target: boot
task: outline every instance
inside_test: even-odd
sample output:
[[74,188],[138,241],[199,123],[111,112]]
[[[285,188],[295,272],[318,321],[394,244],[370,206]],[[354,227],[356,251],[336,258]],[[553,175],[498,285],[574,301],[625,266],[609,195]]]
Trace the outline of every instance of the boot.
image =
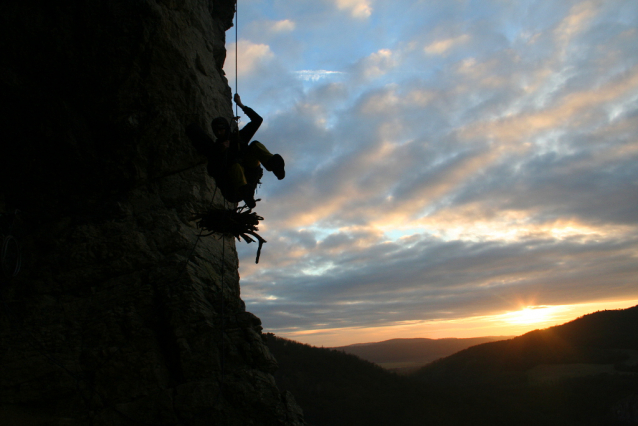
[[283,159],[279,154],[275,154],[269,159],[267,164],[265,164],[266,168],[274,173],[276,177],[280,180],[284,179],[285,175],[285,168],[284,170],[285,163]]

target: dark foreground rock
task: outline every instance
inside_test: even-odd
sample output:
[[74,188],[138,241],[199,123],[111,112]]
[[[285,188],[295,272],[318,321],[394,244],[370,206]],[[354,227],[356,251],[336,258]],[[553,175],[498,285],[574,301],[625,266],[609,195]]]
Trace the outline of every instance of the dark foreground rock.
[[240,295],[237,253],[232,239],[199,238],[191,213],[225,202],[184,133],[185,125],[194,121],[204,128],[214,115],[232,116],[231,92],[222,70],[225,54],[225,32],[232,24],[233,0],[76,0],[19,2],[12,0],[0,4],[0,94],[2,98],[0,160],[0,212],[20,210],[15,234],[22,245],[23,267],[17,278],[3,279],[0,288],[0,425],[303,425],[303,416],[292,395],[279,393],[272,376],[277,364],[262,340],[260,320],[246,311]]

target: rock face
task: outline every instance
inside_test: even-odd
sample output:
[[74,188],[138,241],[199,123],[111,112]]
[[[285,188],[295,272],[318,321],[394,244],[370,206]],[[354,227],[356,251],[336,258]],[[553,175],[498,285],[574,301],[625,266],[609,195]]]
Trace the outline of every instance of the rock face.
[[225,54],[225,31],[232,26],[233,0],[10,0],[0,5],[0,80],[2,139],[0,146],[0,212],[19,209],[17,236],[24,254],[22,271],[16,278],[0,282],[0,425],[303,425],[303,417],[291,394],[280,394],[271,375],[277,364],[262,341],[260,320],[246,311],[240,295],[237,253],[232,238],[199,237],[191,214],[225,202],[205,170],[205,160],[196,153],[183,130],[188,123],[196,122],[206,129],[212,116],[232,117],[231,92],[222,70]]

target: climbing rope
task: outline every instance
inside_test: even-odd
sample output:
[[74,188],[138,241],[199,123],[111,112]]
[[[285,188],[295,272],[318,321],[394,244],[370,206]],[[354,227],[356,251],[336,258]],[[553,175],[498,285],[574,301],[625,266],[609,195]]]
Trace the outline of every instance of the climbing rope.
[[[235,237],[241,242],[241,238],[248,243],[258,240],[259,246],[255,263],[258,263],[264,239],[256,233],[259,220],[264,220],[246,206],[229,208],[227,199],[222,194],[223,202],[223,208],[213,206],[218,187],[215,181],[215,190],[209,207],[204,211],[194,213],[191,220],[195,220],[200,231],[188,257],[185,262],[182,272],[187,266],[193,254],[200,239],[217,233],[222,244],[221,287],[221,328],[220,332],[221,342],[221,366],[222,381],[225,375],[225,329],[226,325],[225,306],[225,244],[227,235]],[[235,93],[238,94],[238,9],[236,1],[235,6]],[[239,120],[238,106],[235,102],[235,121]],[[212,281],[214,278],[209,274]]]
[[[235,94],[238,94],[238,0],[235,3]],[[238,106],[239,105],[235,104],[235,117],[238,117]]]

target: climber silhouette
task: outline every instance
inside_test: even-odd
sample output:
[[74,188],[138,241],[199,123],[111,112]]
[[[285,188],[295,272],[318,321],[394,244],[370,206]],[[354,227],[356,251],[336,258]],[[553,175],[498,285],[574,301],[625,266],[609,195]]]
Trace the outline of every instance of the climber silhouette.
[[211,123],[211,127],[216,140],[212,140],[197,124],[193,123],[187,126],[186,133],[198,151],[208,158],[207,171],[215,180],[224,197],[231,202],[238,202],[243,200],[250,209],[255,208],[254,192],[263,174],[262,165],[269,171],[273,172],[280,181],[285,177],[285,162],[279,154],[272,154],[259,140],[249,143],[264,120],[253,110],[242,103],[239,95],[235,93],[234,100],[251,121],[238,131],[232,131],[228,120],[223,117],[214,118]]

